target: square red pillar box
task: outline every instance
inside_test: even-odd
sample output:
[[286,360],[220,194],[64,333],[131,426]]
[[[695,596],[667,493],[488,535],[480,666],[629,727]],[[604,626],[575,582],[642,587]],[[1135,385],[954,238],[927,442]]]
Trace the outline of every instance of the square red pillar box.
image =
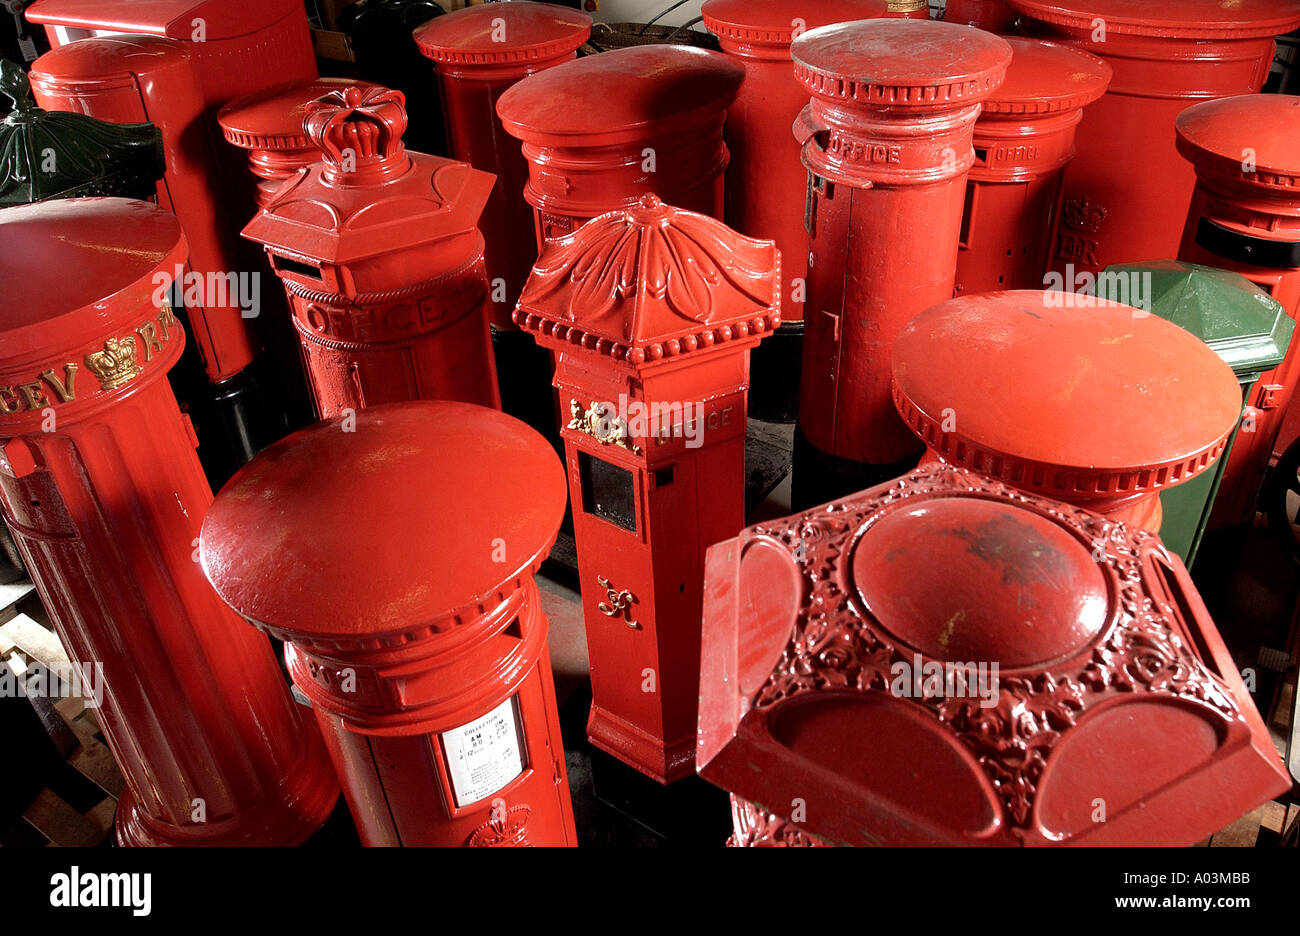
[[[1195,104],[1179,114],[1176,126],[1178,151],[1195,167],[1196,181],[1178,258],[1238,272],[1280,301],[1291,318],[1300,320],[1300,126],[1300,96],[1252,94]],[[1300,377],[1300,342],[1293,342],[1282,365],[1260,376],[1227,462],[1212,516],[1214,525],[1237,525],[1253,516],[1257,498],[1271,455],[1280,455],[1297,434],[1284,428]]]
[[1241,411],[1241,388],[1233,370],[1204,341],[1180,327],[1139,309],[1085,295],[1024,289],[951,299],[917,316],[901,330],[894,348],[893,393],[901,418],[929,448],[928,458],[981,472],[1026,491],[1065,501],[1155,533],[1162,524],[1160,492],[1209,470],[1221,456]]
[[685,46],[656,44],[621,49],[585,57],[546,70],[516,84],[501,96],[496,109],[506,131],[520,139],[530,172],[523,196],[533,208],[539,252],[551,241],[572,233],[585,222],[605,212],[632,208],[644,194],[654,194],[670,205],[722,219],[724,214],[724,173],[730,156],[723,139],[723,123],[744,78],[744,70],[720,53]]
[[290,697],[268,640],[244,627],[212,591],[195,562],[200,523],[213,497],[195,453],[196,440],[168,385],[167,372],[180,357],[185,335],[159,287],[159,277],[185,258],[185,243],[176,217],[149,203],[117,198],[59,200],[0,211],[0,278],[7,296],[0,310],[0,505],[33,580],[97,710],[100,726],[127,783],[116,810],[117,841],[125,845],[297,845],[312,836],[337,802],[338,788],[318,734]]
[[877,19],[824,27],[804,33],[790,46],[796,75],[812,97],[793,127],[809,177],[805,221],[811,239],[799,415],[795,441],[792,498],[805,507],[913,468],[921,449],[894,412],[889,388],[892,345],[899,330],[912,316],[952,296],[967,173],[973,163],[972,134],[981,103],[1000,86],[1013,54],[1006,41],[975,28],[925,20]]
[[434,62],[451,155],[498,178],[480,223],[486,239],[487,274],[495,292],[490,320],[498,328],[513,328],[511,313],[538,252],[533,230],[532,212],[522,194],[528,179],[528,164],[515,140],[504,131],[495,107],[502,94],[521,79],[571,60],[590,34],[592,19],[587,14],[552,4],[522,1],[467,7],[433,19],[416,29],[413,36],[422,54]]
[[1258,92],[1266,78],[1274,55],[1274,37],[1300,27],[1300,0],[1017,0],[1007,1],[1022,16],[1022,28],[1029,34],[1071,43],[1110,62],[1115,73],[1106,94],[1086,110],[1076,137],[1077,152],[1066,175],[1061,229],[1053,250],[1052,269],[1064,275],[1096,272],[1113,264],[1175,257],[1195,177],[1175,149],[1172,129],[1178,113],[1194,101]]
[[604,214],[550,247],[537,262],[515,314],[517,323],[557,355],[555,385],[573,417],[563,429],[594,698],[587,730],[591,743],[663,784],[692,774],[700,651],[699,626],[704,548],[743,526],[746,395],[749,351],[779,323],[780,258],[772,242],[740,237],[717,220],[664,205],[653,195],[629,211]]
[[500,407],[486,315],[488,286],[484,270],[483,237],[475,225],[494,179],[458,161],[406,151],[400,140],[407,121],[401,93],[374,86],[333,91],[307,107],[303,131],[320,153],[322,159],[283,183],[242,233],[263,245],[286,290],[316,408],[322,419],[374,404],[417,399],[448,399]]
[[962,470],[935,466],[805,513],[755,526],[708,549],[697,762],[702,777],[734,794],[735,845],[1080,845],[1193,844],[1291,785],[1262,720],[1180,559],[1169,555],[1156,536]]
[[[291,675],[313,706],[364,845],[556,846],[577,844],[547,646],[547,622],[533,576],[554,542],[565,510],[564,474],[549,444],[523,424],[495,410],[462,403],[419,401],[377,407],[317,424],[280,441],[247,465],[222,489],[204,521],[199,549],[203,569],[219,594],[253,625],[284,640]],[[479,497],[486,478],[498,485],[501,496]]]
[[975,161],[969,172],[954,295],[1013,289],[1041,288],[1058,225],[1065,173],[1075,151],[1075,131],[1086,106],[1105,93],[1112,69],[1103,59],[1066,45],[1031,39],[1007,37],[1014,53],[1003,84],[983,103],[973,134]]

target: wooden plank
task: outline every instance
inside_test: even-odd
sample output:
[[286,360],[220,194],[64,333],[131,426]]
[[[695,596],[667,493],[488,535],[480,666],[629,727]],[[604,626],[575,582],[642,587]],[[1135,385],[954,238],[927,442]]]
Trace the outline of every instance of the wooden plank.
[[1,626],[0,631],[21,650],[33,660],[47,667],[70,666],[71,662],[55,634],[25,614],[20,614]]
[[67,757],[67,762],[112,797],[120,797],[124,787],[124,781],[115,760],[107,747],[92,737],[79,736],[81,744]]
[[25,598],[34,591],[34,586],[29,580],[17,583],[5,585],[0,585],[0,623],[6,622],[18,614],[17,605]]
[[91,818],[80,813],[47,788],[41,792],[24,814],[24,819],[55,845],[66,847],[87,847],[97,845],[104,840],[106,830],[102,827],[100,817]]

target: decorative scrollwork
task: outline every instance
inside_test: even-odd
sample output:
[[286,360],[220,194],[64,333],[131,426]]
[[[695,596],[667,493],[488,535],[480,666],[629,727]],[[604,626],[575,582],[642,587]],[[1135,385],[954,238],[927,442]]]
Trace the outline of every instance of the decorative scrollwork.
[[570,412],[571,418],[567,425],[568,429],[588,435],[602,445],[614,445],[638,455],[642,452],[639,447],[630,443],[626,424],[621,418],[610,416],[608,404],[595,401],[584,411],[577,399],[570,399]]
[[639,623],[633,619],[631,606],[637,602],[635,595],[626,589],[618,590],[605,577],[597,576],[598,585],[607,591],[607,602],[603,601],[598,604],[598,610],[603,614],[610,617],[622,617],[630,628],[639,628]]

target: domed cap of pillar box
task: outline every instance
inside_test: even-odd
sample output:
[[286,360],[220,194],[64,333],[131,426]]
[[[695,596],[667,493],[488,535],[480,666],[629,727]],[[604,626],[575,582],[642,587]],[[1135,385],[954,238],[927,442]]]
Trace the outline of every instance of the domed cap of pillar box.
[[1017,37],[1006,37],[1005,41],[1013,48],[1013,56],[1002,85],[982,104],[981,115],[1025,115],[1059,113],[1082,108],[1104,94],[1112,78],[1112,66],[1099,57],[1064,44]]
[[1300,0],[1006,0],[1013,9],[1034,19],[1073,30],[1096,31],[1098,20],[1102,20],[1108,33],[1178,39],[1220,39],[1261,38],[1284,34],[1300,26]]
[[281,85],[241,97],[224,105],[217,115],[225,139],[233,145],[245,150],[291,151],[315,148],[304,127],[304,119],[317,100],[330,93],[353,87],[366,91],[380,87],[370,82],[352,79],[327,77],[308,82],[297,82]]
[[[163,36],[189,41],[211,41],[245,36],[278,22],[302,7],[296,0],[258,0],[254,2],[229,3],[222,0],[97,0],[45,0],[25,13],[26,18],[35,23],[102,29],[110,27],[123,33],[139,33]],[[202,20],[204,31],[201,39],[195,36],[195,18]]]
[[200,556],[205,574],[228,605],[267,632],[308,647],[374,649],[406,643],[446,631],[499,605],[535,572],[553,544],[565,509],[567,490],[564,472],[550,445],[528,426],[496,410],[457,402],[421,401],[362,408],[349,427],[342,417],[315,424],[276,443],[243,467],[219,493],[201,527]]
[[713,218],[664,205],[655,195],[646,195],[634,209],[606,213],[586,223],[574,233],[550,245],[534,267],[513,316],[517,325],[561,350],[579,347],[635,366],[720,348],[732,341],[762,338],[780,323],[780,255],[773,241],[744,237]]
[[1249,94],[1196,103],[1179,113],[1175,123],[1178,151],[1195,165],[1198,173],[1226,178],[1295,197],[1300,184],[1300,96],[1276,94]]
[[458,66],[488,66],[514,64],[524,67],[573,53],[590,35],[592,18],[584,13],[552,4],[517,0],[507,4],[489,4],[463,8],[436,18],[417,28],[412,35],[422,54],[437,63]]
[[[402,93],[377,86],[366,88],[351,86],[331,92],[307,105],[303,132],[322,152],[322,160],[283,182],[265,207],[243,230],[244,236],[278,250],[322,263],[345,264],[477,233],[477,222],[495,177],[454,160],[406,151],[400,139],[407,123]],[[466,258],[458,255],[447,257],[450,266],[459,266]],[[426,278],[433,278],[438,270],[429,270]]]
[[1241,389],[1230,367],[1199,338],[1174,324],[1136,308],[1083,295],[1027,290],[983,294],[951,300],[921,313],[902,329],[893,349],[894,398],[901,416],[917,435],[948,462],[998,477],[1020,488],[1056,497],[1105,498],[1152,492],[1184,482],[1208,469],[1220,455],[1240,415]]
[[796,76],[814,96],[857,107],[940,111],[973,105],[987,99],[1001,83],[1013,53],[1005,40],[972,27],[929,20],[875,19],[828,26],[805,32],[791,44]]
[[[176,268],[185,262],[187,246],[175,216],[149,202],[110,197],[61,199],[0,210],[0,279],[6,295],[0,306],[0,431],[39,426],[45,404],[63,409],[100,400],[104,395],[124,396],[162,375],[179,355],[185,337],[166,300],[158,302],[162,282],[169,284]],[[29,396],[23,387],[37,384]]]
[[563,63],[523,79],[504,93],[496,105],[505,130],[526,143],[545,146],[591,146],[616,145],[689,130],[716,120],[720,125],[744,78],[744,69],[722,53],[677,45],[651,44],[609,51]]
[[708,0],[700,7],[705,27],[724,41],[743,47],[755,46],[788,47],[795,37],[795,33],[832,24],[872,18],[908,16],[928,19],[928,6],[925,2],[911,3],[894,0]]
[[[806,806],[800,828],[835,844],[1091,845],[1191,844],[1291,785],[1235,667],[1180,561],[1171,559],[1156,536],[947,465],[935,466],[801,515],[764,522],[710,548],[706,560],[697,770],[713,784],[779,811],[797,797]],[[1095,820],[1097,797],[1106,802],[1106,822]]]

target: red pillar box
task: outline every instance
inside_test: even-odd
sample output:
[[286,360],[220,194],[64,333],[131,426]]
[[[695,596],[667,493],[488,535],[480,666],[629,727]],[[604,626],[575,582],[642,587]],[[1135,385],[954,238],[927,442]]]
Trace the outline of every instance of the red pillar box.
[[592,20],[587,14],[546,3],[515,2],[468,7],[433,19],[416,29],[413,36],[422,53],[435,63],[451,155],[499,179],[480,222],[487,243],[486,254],[487,274],[494,287],[504,284],[492,306],[490,320],[496,327],[512,329],[511,313],[537,254],[531,209],[521,195],[528,180],[528,165],[516,142],[504,132],[495,105],[503,93],[521,79],[575,58],[577,48],[589,37]]
[[530,77],[505,92],[496,107],[505,129],[520,140],[530,168],[524,198],[533,206],[539,251],[601,213],[632,208],[644,194],[654,193],[670,205],[722,219],[724,210],[723,177],[730,156],[721,134],[726,114],[742,83],[745,71],[719,52],[677,45],[643,45],[584,57]]
[[929,457],[987,474],[1033,494],[1059,499],[1156,533],[1162,520],[1159,492],[1207,471],[1221,455],[1241,411],[1241,388],[1231,368],[1200,339],[1176,325],[1135,308],[1083,295],[1023,290],[952,299],[917,316],[900,333],[894,349],[894,398],[903,420],[930,449]]
[[497,407],[499,402],[485,311],[488,289],[483,262],[483,238],[475,224],[493,182],[492,177],[457,161],[405,151],[400,138],[407,122],[401,92],[351,87],[328,94],[309,107],[303,130],[324,158],[280,186],[264,209],[244,228],[244,236],[263,244],[286,289],[317,411],[323,419],[365,406],[414,399],[453,399]]
[[1066,176],[1061,229],[1051,266],[1062,274],[1096,272],[1109,265],[1175,257],[1194,180],[1190,167],[1177,155],[1171,131],[1178,113],[1194,101],[1260,91],[1275,51],[1273,37],[1300,27],[1300,0],[1149,0],[1007,0],[1028,19],[1021,22],[1036,35],[1068,41],[1109,61],[1115,72],[1107,93],[1087,109],[1077,132],[1077,153]]
[[[1190,107],[1179,115],[1176,126],[1178,151],[1195,166],[1197,180],[1178,258],[1238,272],[1278,299],[1293,319],[1300,319],[1300,156],[1296,142],[1300,137],[1300,96],[1253,94],[1207,102]],[[1291,440],[1282,436],[1282,425],[1300,379],[1300,343],[1295,343],[1277,369],[1260,376],[1229,457],[1211,521],[1218,525],[1236,525],[1253,515],[1258,491],[1272,453],[1284,450]]]
[[[547,647],[547,622],[533,575],[553,544],[565,509],[564,476],[550,447],[526,426],[500,412],[461,403],[422,401],[378,407],[315,425],[282,440],[248,465],[220,492],[203,524],[200,552],[203,568],[218,593],[252,624],[288,642],[286,654],[293,680],[311,699],[364,845],[574,845],[576,839]],[[475,497],[487,478],[515,496]]]
[[946,0],[942,20],[950,23],[974,26],[987,31],[1005,35],[1012,31],[1016,21],[1016,13],[1010,9],[1003,0]]
[[813,96],[794,127],[809,176],[806,218],[811,245],[799,419],[796,436],[792,499],[799,505],[817,503],[913,467],[921,449],[894,412],[889,387],[890,354],[897,331],[915,314],[952,296],[966,176],[974,158],[971,141],[979,104],[998,88],[1013,54],[1006,41],[971,27],[934,22],[890,19],[829,26],[802,34],[791,46],[796,74]]
[[549,248],[536,265],[516,312],[516,322],[557,354],[555,385],[573,416],[564,431],[593,693],[588,735],[593,744],[663,784],[692,774],[699,664],[699,620],[704,549],[742,526],[748,351],[779,323],[780,262],[772,242],[745,239],[711,218],[667,206],[647,195],[635,209],[600,216]]
[[807,91],[793,74],[789,47],[795,36],[809,29],[841,22],[888,16],[929,18],[926,2],[908,5],[879,0],[708,0],[701,9],[705,26],[718,37],[723,51],[745,69],[744,82],[727,115],[726,138],[730,154],[726,191],[726,223],[747,236],[774,239],[783,259],[782,326],[754,355],[754,379],[750,395],[750,415],[768,421],[793,421],[798,411],[798,381],[807,272],[808,240],[803,214],[807,174],[800,160],[799,146],[790,140],[790,126],[807,102]]
[[1081,845],[1192,844],[1291,786],[1265,727],[1186,570],[1153,535],[949,466],[935,466],[807,513],[762,524],[708,549],[697,762],[701,776],[736,796],[736,844]]
[[1104,60],[1069,46],[1031,39],[1007,38],[1014,54],[1003,85],[983,104],[973,135],[975,162],[969,174],[954,293],[958,295],[1008,289],[1041,288],[1058,225],[1064,176],[1075,149],[1075,131],[1086,106],[1104,94],[1112,69]]
[[7,289],[0,329],[0,499],[25,563],[70,655],[81,667],[102,667],[101,727],[127,783],[117,811],[117,840],[130,845],[295,845],[307,839],[331,812],[339,791],[316,730],[303,721],[283,682],[268,640],[244,627],[204,582],[195,554],[201,519],[213,498],[194,451],[195,439],[170,390],[165,374],[179,357],[185,338],[168,304],[158,301],[154,274],[184,260],[185,244],[174,216],[148,203],[114,197],[57,201],[0,211],[0,279]]
[[303,128],[304,119],[310,105],[331,92],[356,87],[364,91],[377,86],[370,82],[339,78],[320,78],[313,81],[280,86],[236,99],[223,107],[217,115],[226,141],[247,152],[250,170],[257,179],[256,199],[258,208],[265,208],[279,185],[302,169],[311,167],[320,160],[320,150],[307,136]]

